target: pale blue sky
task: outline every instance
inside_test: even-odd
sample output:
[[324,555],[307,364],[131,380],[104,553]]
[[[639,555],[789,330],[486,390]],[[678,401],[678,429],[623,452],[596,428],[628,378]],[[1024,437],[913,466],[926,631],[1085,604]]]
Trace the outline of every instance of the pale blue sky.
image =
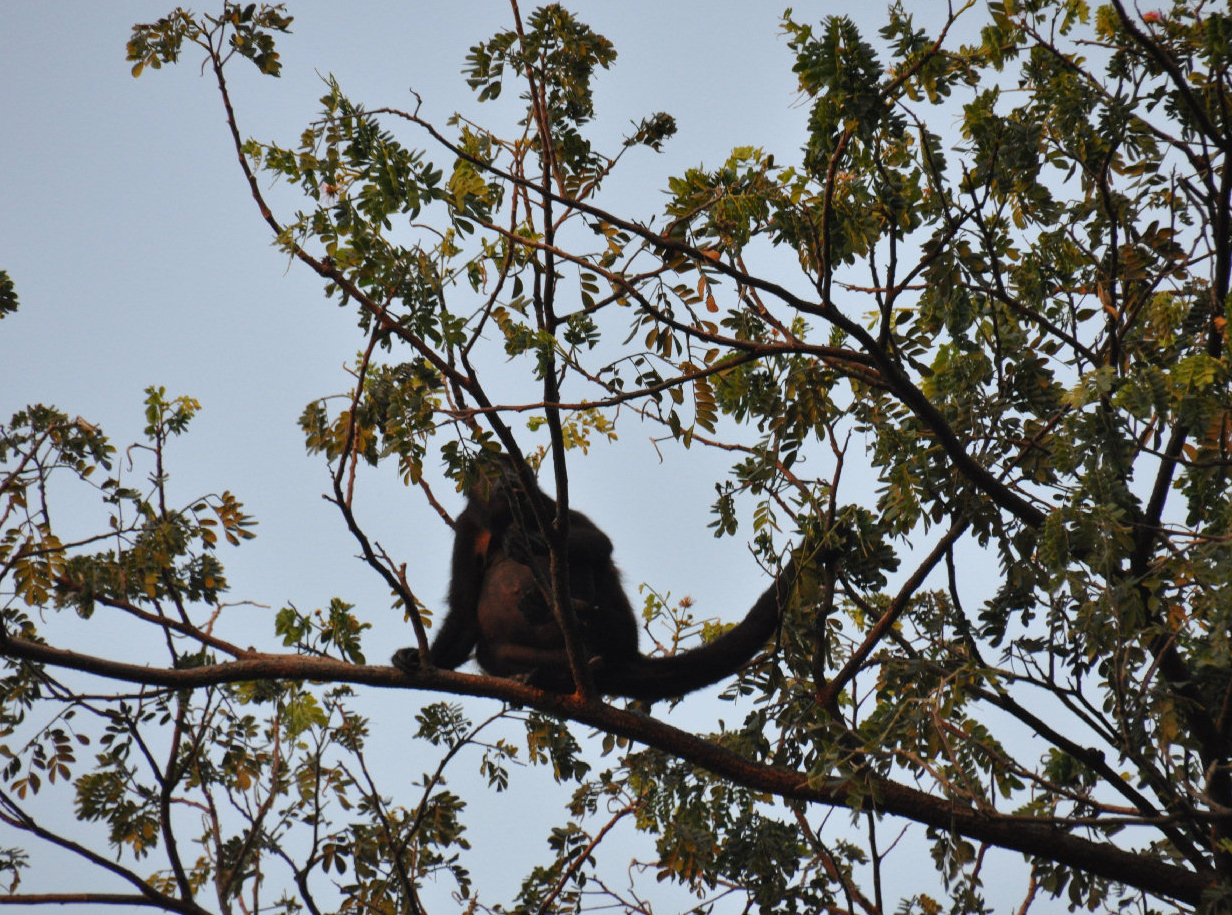
[[[278,575],[264,599],[320,601],[320,590],[349,592],[360,573],[330,511],[316,497],[325,480],[318,461],[305,457],[295,419],[308,399],[346,388],[340,366],[362,344],[349,314],[324,301],[317,280],[273,252],[235,163],[215,90],[194,59],[133,80],[123,56],[130,25],[166,14],[163,3],[49,3],[0,5],[0,169],[8,185],[0,203],[0,264],[14,279],[23,307],[0,326],[0,414],[39,399],[100,423],[121,442],[139,433],[141,390],[150,383],[199,398],[205,410],[174,458],[185,486],[234,488],[262,520],[261,538],[233,556],[235,580],[246,563],[271,562],[281,532],[336,531],[309,544],[295,536],[292,550],[315,552],[293,587]],[[789,161],[802,142],[806,108],[797,104],[791,60],[777,27],[781,8],[773,4],[607,2],[573,4],[582,17],[615,42],[621,59],[598,80],[599,128],[618,138],[633,120],[660,109],[676,115],[681,130],[663,155],[638,150],[612,183],[608,202],[644,219],[661,207],[666,177],[701,162],[718,163],[734,145],[757,143]],[[484,121],[491,106],[478,106],[458,73],[468,46],[509,23],[503,1],[463,3],[292,3],[293,33],[281,41],[285,75],[279,80],[260,78],[245,61],[232,68],[233,92],[243,133],[293,144],[323,92],[317,73],[335,73],[348,93],[368,105],[410,105],[409,86],[424,96],[424,113],[442,123],[456,109]],[[666,519],[653,492],[644,503],[658,532],[648,533],[636,493],[597,485],[582,461],[576,471],[575,501],[611,528],[632,581],[653,580],[677,591],[702,589],[705,583],[681,580],[681,550],[663,550],[662,541],[740,556],[744,547],[696,537],[708,518],[713,472],[675,473],[674,498],[696,477],[695,498]],[[629,426],[616,472],[658,466],[646,431]],[[423,545],[435,564],[445,555],[443,542]],[[754,579],[734,590],[753,595],[760,586]]]

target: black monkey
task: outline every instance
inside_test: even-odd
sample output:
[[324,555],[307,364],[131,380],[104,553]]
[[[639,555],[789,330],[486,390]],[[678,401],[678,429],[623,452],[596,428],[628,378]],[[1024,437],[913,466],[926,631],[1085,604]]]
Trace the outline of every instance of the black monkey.
[[[430,649],[434,665],[451,670],[461,665],[475,648],[478,663],[492,675],[521,678],[543,689],[564,692],[574,688],[562,633],[550,609],[547,545],[536,526],[533,504],[549,519],[555,516],[555,502],[537,486],[527,493],[508,458],[502,456],[469,493],[467,505],[456,521],[447,615]],[[651,701],[681,695],[730,676],[765,644],[776,628],[795,567],[790,562],[738,625],[710,643],[672,656],[647,658],[638,652],[637,619],[621,585],[609,538],[584,514],[570,510],[567,549],[572,601],[596,685],[601,693]],[[420,667],[418,648],[401,648],[392,663],[409,673]]]

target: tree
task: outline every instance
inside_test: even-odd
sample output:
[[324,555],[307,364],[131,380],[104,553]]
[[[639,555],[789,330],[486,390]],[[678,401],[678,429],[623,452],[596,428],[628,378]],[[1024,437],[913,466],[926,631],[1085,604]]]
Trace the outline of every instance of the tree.
[[[577,693],[556,696],[512,680],[426,668],[414,677],[368,661],[363,613],[339,598],[320,611],[278,610],[272,627],[283,648],[244,647],[217,546],[250,538],[252,520],[231,492],[176,502],[165,444],[186,431],[198,404],[151,387],[145,405],[149,487],[128,486],[100,429],[47,406],[30,406],[0,430],[5,754],[0,817],[31,844],[2,850],[12,902],[130,902],[175,911],[422,910],[425,880],[447,878],[460,896],[490,908],[466,858],[466,801],[444,783],[470,746],[492,791],[502,790],[520,753],[573,790],[548,860],[528,874],[515,905],[536,912],[644,904],[602,876],[606,836],[626,817],[655,839],[655,871],[714,902],[725,896],[767,911],[884,911],[881,831],[919,824],[955,912],[985,911],[985,854],[998,848],[1026,855],[1025,908],[1041,891],[1086,907],[1232,908],[1232,682],[1228,471],[1232,436],[1226,332],[1232,264],[1232,16],[1199,0],[1152,12],[1051,0],[956,9],[931,31],[894,6],[875,45],[846,18],[782,22],[808,109],[809,141],[798,163],[782,164],[751,146],[673,179],[664,213],[639,220],[604,199],[604,183],[629,151],[670,141],[672,116],[649,114],[614,152],[593,145],[593,78],[616,60],[612,45],[559,5],[539,9],[473,48],[463,73],[482,100],[518,91],[524,115],[512,137],[463,120],[438,127],[412,108],[364,110],[329,77],[321,112],[294,147],[243,139],[225,79],[239,56],[278,76],[277,38],[292,22],[282,7],[226,5],[217,17],[177,12],[134,29],[128,50],[135,76],[197,52],[215,77],[245,181],[283,252],[323,279],[326,295],[353,311],[365,341],[340,408],[315,400],[300,417],[309,449],[329,462],[333,505],[422,644],[435,607],[420,598],[397,553],[373,540],[354,506],[361,466],[390,467],[449,521],[441,474],[465,488],[480,454],[500,449],[536,465],[549,458],[556,501],[568,507],[570,464],[629,417],[662,428],[661,448],[722,449],[734,461],[713,505],[715,536],[747,536],[767,567],[791,550],[799,572],[779,639],[724,691],[744,720],[710,735],[667,724],[661,711],[604,703],[579,665]],[[373,687],[503,700],[478,726],[455,702],[433,701],[418,712],[418,737],[439,755],[414,786],[379,784],[366,748],[378,724],[359,710]],[[129,883],[127,894],[22,895],[22,870],[51,847]],[[42,795],[70,789],[77,819],[108,834],[96,848],[30,812]],[[666,651],[708,626],[651,593],[647,619]],[[77,481],[100,501],[106,520],[85,534],[53,525],[53,500],[80,497]],[[303,192],[306,209],[277,216],[262,171]],[[132,634],[130,655],[90,650],[102,618]],[[862,834],[823,828],[830,808],[850,810]],[[876,482],[874,495],[849,458],[862,445]],[[939,911],[923,890],[899,903],[900,911]],[[555,605],[567,608],[567,574],[556,574]],[[842,551],[837,565],[812,561],[822,548]],[[596,729],[597,741],[579,740],[569,724]],[[5,311],[18,300],[0,275]]]

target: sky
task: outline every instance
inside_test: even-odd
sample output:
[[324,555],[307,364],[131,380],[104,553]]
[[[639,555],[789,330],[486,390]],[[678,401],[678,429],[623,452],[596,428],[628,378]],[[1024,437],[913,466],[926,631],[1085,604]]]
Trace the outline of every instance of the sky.
[[[22,308],[0,325],[0,416],[42,401],[101,426],[120,447],[141,437],[143,389],[152,384],[198,399],[203,407],[189,434],[172,445],[172,479],[185,500],[227,487],[260,521],[257,540],[224,557],[236,593],[272,605],[320,606],[332,596],[375,602],[374,623],[398,627],[379,582],[358,566],[354,547],[334,511],[318,497],[328,486],[324,462],[306,454],[296,420],[308,401],[350,388],[344,368],[364,343],[350,312],[324,299],[318,279],[276,251],[240,176],[214,87],[193,59],[132,79],[123,52],[132,24],[165,15],[170,7],[148,2],[0,4],[0,168],[9,181],[0,206],[0,265],[14,280]],[[737,145],[756,144],[790,162],[803,143],[807,108],[799,98],[776,6],[744,3],[591,2],[572,4],[579,15],[615,43],[621,57],[597,82],[598,129],[618,139],[634,121],[659,110],[674,114],[680,130],[661,155],[642,148],[627,156],[608,189],[608,203],[641,220],[661,211],[668,177],[698,164],[718,164]],[[292,145],[316,112],[324,73],[336,76],[349,96],[370,106],[409,106],[411,88],[423,96],[423,114],[441,124],[456,110],[481,121],[490,117],[459,76],[467,48],[510,24],[505,2],[486,0],[466,4],[397,2],[353,4],[341,18],[336,4],[292,3],[293,33],[280,41],[283,77],[263,78],[243,60],[231,69],[231,86],[242,134]],[[705,528],[725,456],[652,445],[660,430],[625,422],[616,446],[601,445],[571,469],[572,501],[612,535],[627,580],[694,597],[712,616],[739,617],[764,586],[741,537],[715,540]],[[405,544],[408,568],[426,599],[443,595],[449,531],[389,473],[370,481],[364,519],[388,547]],[[671,480],[672,511],[662,511],[662,481]],[[838,7],[823,3],[796,16],[815,18]]]
[[[119,448],[141,437],[143,389],[152,384],[199,400],[203,410],[188,434],[170,447],[171,487],[184,504],[200,494],[230,489],[259,518],[258,538],[240,549],[223,551],[234,596],[268,606],[322,607],[335,595],[356,604],[373,624],[372,646],[396,646],[413,640],[379,580],[362,566],[338,514],[321,498],[329,479],[322,459],[306,455],[296,419],[309,400],[348,389],[347,365],[363,342],[350,312],[324,300],[318,280],[277,252],[240,176],[215,88],[191,54],[179,65],[132,78],[123,54],[131,26],[169,13],[164,2],[0,2],[0,269],[9,271],[21,300],[19,313],[0,321],[0,422],[28,403],[43,402],[102,426]],[[758,145],[785,162],[797,159],[806,119],[779,24],[782,7],[757,1],[576,0],[565,5],[616,45],[621,57],[597,82],[598,129],[618,138],[630,123],[659,110],[674,114],[680,131],[660,156],[644,149],[630,155],[605,200],[633,218],[647,219],[662,208],[667,177],[694,165],[720,163],[734,145]],[[280,39],[284,76],[273,81],[240,60],[231,69],[232,90],[242,134],[292,145],[316,111],[324,74],[335,74],[348,96],[369,106],[411,106],[410,88],[423,96],[423,115],[442,125],[455,110],[487,123],[492,111],[476,103],[459,73],[468,47],[511,24],[505,1],[291,3],[292,34]],[[630,592],[641,582],[696,600],[702,615],[739,618],[765,585],[741,537],[716,542],[706,527],[723,456],[653,447],[654,430],[625,422],[620,442],[571,465],[571,500],[611,534]],[[360,519],[401,560],[423,598],[441,605],[450,542],[448,530],[391,470],[364,479]],[[795,17],[814,22],[830,12],[852,13],[872,36],[885,4],[797,3]],[[270,613],[255,612],[251,642],[271,644]],[[84,525],[69,505],[64,522]],[[369,662],[382,663],[383,648],[372,648]],[[706,721],[678,720],[685,727],[706,728]]]
[[[230,487],[262,521],[258,541],[229,557],[233,580],[289,560],[304,569],[289,594],[284,575],[270,578],[267,600],[317,601],[342,578],[360,575],[334,513],[316,498],[326,482],[322,462],[305,454],[295,418],[311,399],[349,387],[341,368],[363,343],[350,314],[323,299],[317,279],[276,252],[241,179],[211,80],[191,60],[132,79],[123,52],[131,24],[165,15],[169,7],[147,2],[0,4],[1,166],[9,184],[0,208],[0,269],[9,270],[22,307],[0,327],[0,414],[40,400],[101,425],[120,443],[140,434],[142,390],[151,384],[198,398],[204,408],[189,437],[177,443],[174,470],[186,492]],[[790,159],[801,144],[806,109],[799,104],[776,8],[758,3],[575,3],[576,12],[615,42],[621,58],[598,82],[600,125],[615,138],[643,116],[662,109],[676,116],[680,132],[662,156],[643,149],[628,158],[611,191],[631,215],[647,219],[662,207],[667,176],[696,164],[720,162],[733,146],[754,143]],[[408,106],[411,87],[424,98],[423,113],[442,124],[455,110],[483,120],[490,112],[475,102],[459,73],[467,47],[509,24],[503,2],[467,2],[465,16],[451,3],[367,3],[350,6],[342,18],[337,4],[294,3],[293,34],[282,39],[283,78],[263,79],[247,64],[232,68],[232,89],[243,135],[292,144],[317,110],[322,74],[334,73],[347,93],[370,106]],[[631,471],[664,475],[649,430],[629,426],[618,449],[604,448],[574,470],[574,501],[612,533],[630,580],[660,582],[677,593],[698,591],[681,561],[744,555],[743,544],[696,536],[708,520],[713,481],[723,462],[693,453],[669,467],[674,494],[689,493],[670,518],[653,510],[661,501],[653,486],[625,485]],[[388,511],[386,540],[405,535],[403,512],[420,508],[413,493],[378,499],[372,511]],[[446,544],[439,522],[421,541],[425,573],[440,565]],[[758,580],[739,585],[714,578],[716,596],[756,596]],[[321,531],[311,544],[296,536],[287,555],[283,533]]]

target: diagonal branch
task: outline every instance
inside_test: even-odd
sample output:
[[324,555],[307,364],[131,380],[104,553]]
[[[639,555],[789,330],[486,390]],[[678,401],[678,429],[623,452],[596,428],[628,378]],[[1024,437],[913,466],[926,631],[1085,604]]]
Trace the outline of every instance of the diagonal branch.
[[953,545],[968,529],[970,521],[961,515],[903,585],[887,609],[870,629],[863,642],[852,654],[837,675],[824,686],[818,697],[818,701],[825,709],[836,710],[838,696],[879,643],[897,622],[918,590],[932,570],[947,554]]
[[[130,897],[114,895],[115,901],[131,898],[135,904],[147,905],[186,915],[210,915],[209,911],[201,907],[190,899],[180,899],[159,891],[129,869],[100,855],[72,839],[47,829],[28,814],[6,792],[0,792],[0,821],[27,832],[77,855],[133,885],[138,891],[138,895]],[[5,896],[0,896],[0,905],[8,901]],[[7,897],[15,900],[29,897]],[[88,894],[93,901],[96,894]]]
[[[254,655],[246,659],[188,669],[159,668],[113,661],[0,634],[0,655],[66,667],[124,681],[187,689],[258,680],[287,679],[353,683],[384,688],[428,689],[497,699],[539,709],[656,748],[740,785],[786,799],[844,808],[856,808],[895,815],[941,830],[1082,870],[1153,894],[1195,905],[1212,884],[1205,874],[1140,853],[1071,834],[1064,820],[1002,815],[964,805],[880,776],[865,774],[859,779],[804,773],[754,760],[709,740],[650,717],[573,695],[552,694],[513,680],[438,670],[422,670],[412,677],[392,667],[355,666],[340,660],[277,654]],[[202,911],[180,907],[175,911]]]

